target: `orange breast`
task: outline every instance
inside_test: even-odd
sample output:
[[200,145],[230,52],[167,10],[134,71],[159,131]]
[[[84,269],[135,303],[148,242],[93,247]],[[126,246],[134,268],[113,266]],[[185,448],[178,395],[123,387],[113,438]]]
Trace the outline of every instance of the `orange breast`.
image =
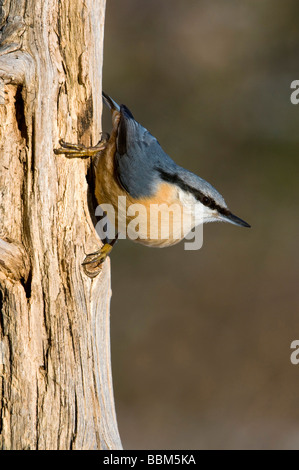
[[[105,150],[101,152],[96,170],[96,176],[95,193],[97,201],[100,205],[109,204],[113,206],[115,215],[115,221],[110,221],[115,224],[116,229],[122,232],[126,229],[126,233],[127,237],[145,245],[158,247],[169,246],[179,242],[186,234],[183,229],[184,224],[183,209],[182,205],[178,200],[176,187],[166,182],[160,184],[155,195],[149,198],[133,199],[120,185],[116,177],[114,164],[115,164],[116,139],[120,115],[118,112],[114,111],[112,115],[113,123],[113,129]],[[119,198],[123,204],[119,204]]]

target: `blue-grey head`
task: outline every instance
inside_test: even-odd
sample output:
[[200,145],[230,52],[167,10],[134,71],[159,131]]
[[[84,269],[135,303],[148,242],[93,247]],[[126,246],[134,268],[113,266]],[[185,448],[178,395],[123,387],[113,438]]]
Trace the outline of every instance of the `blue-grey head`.
[[186,169],[177,166],[168,168],[156,167],[160,175],[161,179],[174,185],[178,188],[178,197],[183,205],[188,205],[194,207],[196,222],[198,223],[221,222],[225,222],[244,227],[251,227],[248,223],[233,214],[230,210],[221,194],[209,183]]

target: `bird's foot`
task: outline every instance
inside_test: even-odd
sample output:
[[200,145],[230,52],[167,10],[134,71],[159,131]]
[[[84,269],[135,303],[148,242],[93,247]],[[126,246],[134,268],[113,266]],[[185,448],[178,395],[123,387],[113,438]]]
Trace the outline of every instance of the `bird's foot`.
[[109,137],[105,135],[98,143],[96,146],[86,147],[81,144],[76,144],[68,143],[60,139],[59,143],[62,147],[53,150],[56,155],[63,154],[68,158],[86,158],[96,156],[100,151],[104,150],[108,141]]
[[102,268],[102,266],[101,266],[111,252],[113,247],[114,246],[108,243],[105,243],[99,251],[87,255],[83,263],[82,264],[85,274],[92,278],[96,277],[98,275]]

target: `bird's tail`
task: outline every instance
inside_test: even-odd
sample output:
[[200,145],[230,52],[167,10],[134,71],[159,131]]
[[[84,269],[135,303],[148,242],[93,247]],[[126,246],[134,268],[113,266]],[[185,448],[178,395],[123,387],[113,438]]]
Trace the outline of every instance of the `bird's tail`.
[[103,101],[106,106],[113,111],[113,110],[120,111],[120,106],[109,96],[106,93],[102,92]]

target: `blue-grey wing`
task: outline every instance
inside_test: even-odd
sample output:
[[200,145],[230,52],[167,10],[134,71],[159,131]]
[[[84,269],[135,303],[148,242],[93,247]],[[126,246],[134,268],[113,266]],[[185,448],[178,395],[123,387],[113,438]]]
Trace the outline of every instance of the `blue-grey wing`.
[[151,135],[147,130],[136,121],[131,113],[125,105],[120,105],[120,111],[121,115],[119,124],[117,140],[117,148],[115,158],[115,167],[117,176],[120,183],[127,192],[134,198],[148,197],[154,194],[161,179],[158,169],[163,168],[173,169],[177,166],[172,159],[164,152],[156,138]]

